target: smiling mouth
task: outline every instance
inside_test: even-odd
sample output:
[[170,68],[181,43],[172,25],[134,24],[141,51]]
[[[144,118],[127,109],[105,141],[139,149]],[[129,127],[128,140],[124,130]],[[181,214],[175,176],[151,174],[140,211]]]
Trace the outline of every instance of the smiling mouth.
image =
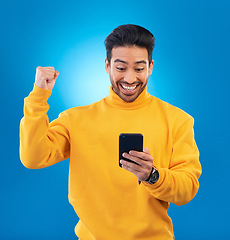
[[128,92],[132,92],[140,85],[138,84],[132,86],[129,86],[125,84],[120,84],[120,85],[122,88],[123,89]]

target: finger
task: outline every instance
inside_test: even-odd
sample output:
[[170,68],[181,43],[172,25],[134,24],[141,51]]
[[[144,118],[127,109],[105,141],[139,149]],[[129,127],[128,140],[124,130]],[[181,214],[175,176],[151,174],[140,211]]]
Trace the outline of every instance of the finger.
[[123,159],[121,159],[120,162],[123,168],[130,171],[134,173],[134,172],[137,173],[135,172],[140,172],[141,170],[140,166],[137,165],[137,164],[127,161]]
[[49,72],[51,71],[46,71],[46,73],[44,74],[47,79],[48,81],[49,79],[49,82],[57,79],[57,78],[59,74],[59,72],[57,71],[53,71]]
[[144,153],[151,155],[149,150],[146,146],[143,150]]
[[143,159],[143,160],[148,161],[152,160],[152,156],[149,154],[144,152],[140,152],[132,150],[128,153],[131,155],[131,156]]
[[35,69],[45,71],[46,70],[50,70],[54,71],[54,67],[43,67],[39,66]]
[[122,168],[134,174],[134,175],[138,175],[139,172],[136,171],[128,166],[124,165],[122,165]]
[[54,80],[56,80],[59,75],[59,73],[56,69],[55,71]]
[[50,74],[46,76],[45,77],[47,82],[51,82],[51,81],[55,80],[54,74]]
[[48,67],[39,67],[45,70],[50,70],[54,71],[54,67],[50,67],[52,66]]
[[129,162],[122,160],[121,161],[119,161],[123,164],[121,165],[123,169],[127,170],[132,173],[141,181],[143,181],[147,179],[149,175],[149,170],[143,169],[139,166],[134,163]]
[[131,156],[131,155],[127,153],[123,153],[122,156],[134,162],[139,165],[143,165],[142,163],[143,159],[142,161],[140,158],[133,156]]
[[41,70],[43,73],[50,74],[54,74],[56,71],[57,70],[49,69],[45,69]]
[[49,83],[56,80],[55,77],[54,73],[52,74],[48,74],[44,77],[46,77],[46,81]]

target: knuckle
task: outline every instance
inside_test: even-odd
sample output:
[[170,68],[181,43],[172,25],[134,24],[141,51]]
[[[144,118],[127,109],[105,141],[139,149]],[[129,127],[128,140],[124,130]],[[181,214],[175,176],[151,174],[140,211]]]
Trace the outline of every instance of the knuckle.
[[148,158],[151,163],[153,162],[153,158],[150,154],[149,158]]
[[153,166],[153,162],[151,161],[152,162],[148,162],[147,166],[149,167],[147,168],[152,168]]

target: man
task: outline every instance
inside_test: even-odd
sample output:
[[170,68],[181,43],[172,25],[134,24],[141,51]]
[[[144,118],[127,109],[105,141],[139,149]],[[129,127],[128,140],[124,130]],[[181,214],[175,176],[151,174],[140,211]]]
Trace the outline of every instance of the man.
[[[127,240],[174,239],[172,222],[167,213],[170,201],[178,205],[187,204],[195,195],[199,187],[198,179],[201,173],[201,167],[199,161],[199,153],[194,139],[193,124],[193,118],[181,110],[149,94],[146,87],[148,80],[153,68],[152,52],[154,45],[154,36],[147,30],[137,25],[122,25],[117,28],[107,37],[105,42],[107,53],[105,61],[105,68],[110,77],[111,85],[109,95],[100,101],[88,106],[72,108],[61,113],[58,118],[49,124],[46,113],[49,107],[47,103],[59,73],[52,67],[37,67],[34,89],[25,100],[24,116],[20,124],[20,154],[22,163],[29,168],[40,168],[47,167],[70,157],[69,186],[69,200],[76,212],[80,220],[75,228],[76,235],[82,240],[113,240],[122,239]],[[118,163],[118,138],[121,133],[142,133],[144,137],[144,152],[132,151],[123,154],[123,157],[132,160],[132,162],[120,159],[121,168]]]

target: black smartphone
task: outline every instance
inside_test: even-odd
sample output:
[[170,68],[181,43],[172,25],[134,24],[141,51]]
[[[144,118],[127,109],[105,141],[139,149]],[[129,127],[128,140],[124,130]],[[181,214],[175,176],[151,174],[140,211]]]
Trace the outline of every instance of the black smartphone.
[[121,133],[119,136],[119,165],[121,168],[120,160],[123,159],[127,161],[132,162],[132,161],[128,159],[123,157],[122,155],[124,152],[129,153],[130,150],[133,150],[142,152],[143,150],[143,135],[139,133]]

